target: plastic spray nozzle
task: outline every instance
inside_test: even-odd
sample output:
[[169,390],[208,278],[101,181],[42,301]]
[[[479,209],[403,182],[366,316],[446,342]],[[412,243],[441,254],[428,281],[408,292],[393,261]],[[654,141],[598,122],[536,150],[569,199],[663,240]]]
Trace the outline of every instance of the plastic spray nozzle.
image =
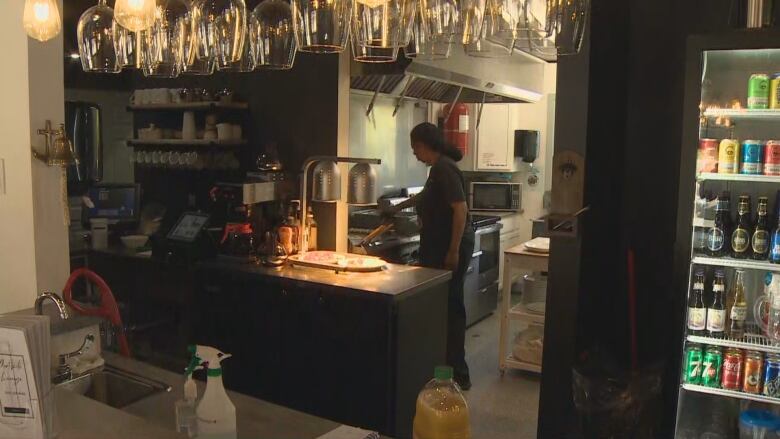
[[206,364],[208,369],[221,369],[220,362],[225,359],[231,357],[231,354],[224,353],[213,347],[200,345],[195,345],[195,356],[201,360],[201,364]]
[[185,371],[185,377],[191,377],[194,371],[201,368],[201,365],[203,361],[197,354],[196,346],[191,345],[187,348],[191,356],[191,359]]

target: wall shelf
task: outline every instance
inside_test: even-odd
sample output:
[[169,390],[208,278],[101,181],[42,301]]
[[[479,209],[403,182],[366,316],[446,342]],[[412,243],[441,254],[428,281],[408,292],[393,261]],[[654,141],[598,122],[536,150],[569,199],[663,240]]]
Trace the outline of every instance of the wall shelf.
[[723,117],[727,117],[731,119],[760,120],[780,120],[780,109],[764,109],[760,110],[742,109],[708,109],[703,112],[703,116],[712,118]]
[[157,104],[148,104],[130,105],[127,107],[128,111],[170,111],[221,110],[246,110],[249,108],[249,104],[244,102],[230,102],[226,103],[215,101],[209,101],[207,102],[191,102],[179,103]]
[[695,392],[722,396],[739,399],[750,400],[765,403],[776,404],[780,404],[780,399],[759,394],[752,394],[739,391],[728,390],[724,389],[690,384],[682,384],[682,387],[686,390]]
[[757,175],[739,174],[702,173],[697,175],[697,181],[717,181],[740,182],[776,183],[780,183],[780,176]]
[[544,324],[545,318],[545,314],[536,313],[529,311],[523,304],[519,303],[514,306],[510,309],[508,314],[511,319],[514,319],[528,322],[529,323]]
[[247,140],[212,140],[196,139],[192,140],[174,139],[144,140],[131,139],[127,141],[127,147],[146,147],[169,148],[198,147],[233,147],[245,145],[247,144]]

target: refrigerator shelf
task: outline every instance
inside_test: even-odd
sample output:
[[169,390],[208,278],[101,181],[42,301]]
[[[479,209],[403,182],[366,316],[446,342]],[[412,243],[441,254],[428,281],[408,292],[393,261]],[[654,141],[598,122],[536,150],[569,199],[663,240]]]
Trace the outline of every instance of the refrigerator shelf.
[[719,258],[700,256],[696,256],[691,259],[691,264],[728,267],[733,268],[738,268],[755,270],[774,271],[780,272],[780,264],[776,264],[765,261],[760,261],[748,259],[736,259],[727,257]]
[[748,400],[765,403],[776,404],[780,404],[780,398],[776,398],[758,394],[751,394],[739,391],[735,391],[692,384],[682,384],[682,387],[686,390],[694,392],[723,396],[733,398]]
[[780,120],[780,109],[770,109],[752,110],[743,108],[741,109],[706,109],[703,114],[706,117],[727,117],[731,119],[742,119],[765,120]]
[[758,333],[758,327],[755,325],[748,325],[748,331],[743,337],[739,338],[726,337],[724,338],[716,338],[704,336],[689,335],[685,338],[688,342],[725,347],[730,347],[748,350],[758,351],[770,353],[780,353],[780,346],[773,346],[767,337]]
[[721,181],[744,182],[771,183],[780,183],[780,176],[755,175],[739,174],[702,173],[697,175],[697,181]]

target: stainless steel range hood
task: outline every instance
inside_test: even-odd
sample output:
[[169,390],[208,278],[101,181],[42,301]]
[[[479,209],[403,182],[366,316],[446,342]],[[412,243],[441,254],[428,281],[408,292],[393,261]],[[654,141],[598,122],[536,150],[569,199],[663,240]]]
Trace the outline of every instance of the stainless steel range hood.
[[395,63],[376,64],[360,63],[353,60],[351,64],[351,89],[405,98],[447,103],[452,102],[458,95],[458,102],[467,103],[503,103],[536,102],[542,98],[544,61],[528,54],[516,51],[510,58],[481,58],[467,56],[460,46],[452,46],[449,59],[434,61],[409,60],[399,53],[399,59]]

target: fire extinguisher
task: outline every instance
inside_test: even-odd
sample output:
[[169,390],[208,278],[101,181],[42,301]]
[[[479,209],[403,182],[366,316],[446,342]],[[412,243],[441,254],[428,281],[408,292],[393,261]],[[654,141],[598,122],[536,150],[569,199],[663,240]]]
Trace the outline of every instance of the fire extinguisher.
[[468,105],[461,103],[457,103],[450,113],[452,105],[447,103],[442,110],[441,119],[446,118],[449,112],[450,117],[443,121],[443,131],[445,139],[451,144],[457,148],[465,155],[468,153],[469,131],[469,114]]

